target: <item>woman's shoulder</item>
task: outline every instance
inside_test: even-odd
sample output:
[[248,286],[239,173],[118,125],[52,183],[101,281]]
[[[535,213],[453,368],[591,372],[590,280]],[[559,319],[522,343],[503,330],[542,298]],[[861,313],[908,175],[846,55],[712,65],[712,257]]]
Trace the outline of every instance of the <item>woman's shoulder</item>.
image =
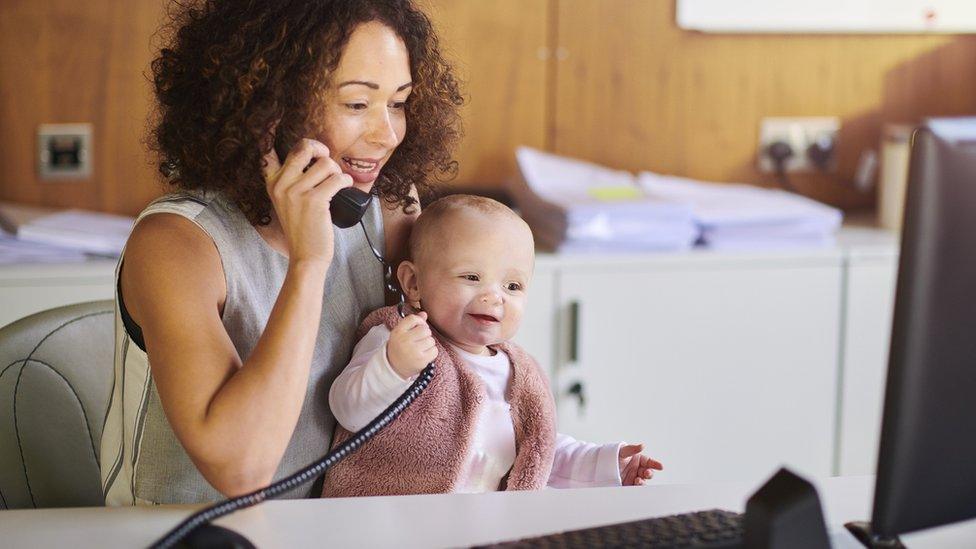
[[186,256],[190,259],[213,248],[211,232],[201,223],[206,211],[214,209],[215,197],[199,193],[180,192],[161,196],[148,204],[138,216],[125,248],[125,263],[134,262],[145,257],[165,261]]
[[214,226],[236,225],[247,221],[242,213],[227,199],[217,192],[211,191],[181,191],[181,192],[163,195],[150,202],[142,211],[137,218],[136,223],[140,223],[144,218],[148,218],[157,214],[174,214],[189,219],[206,232],[211,232]]
[[126,264],[142,257],[150,257],[167,262],[175,256],[193,256],[211,249],[215,252],[212,240],[193,218],[173,212],[163,211],[140,217],[128,239],[124,254]]
[[124,252],[123,267],[119,272],[120,282],[126,304],[136,321],[140,320],[141,312],[152,306],[149,302],[167,302],[177,295],[194,296],[202,301],[223,302],[225,290],[220,257],[212,239],[189,218],[173,213],[159,213],[142,218],[131,233]]
[[[179,256],[195,256],[199,253],[218,253],[217,242],[234,242],[248,228],[246,218],[225,199],[212,192],[182,192],[162,196],[149,203],[137,217],[134,228],[127,242],[125,254],[127,264],[130,256],[142,250],[170,251]],[[156,252],[150,254],[158,260]]]

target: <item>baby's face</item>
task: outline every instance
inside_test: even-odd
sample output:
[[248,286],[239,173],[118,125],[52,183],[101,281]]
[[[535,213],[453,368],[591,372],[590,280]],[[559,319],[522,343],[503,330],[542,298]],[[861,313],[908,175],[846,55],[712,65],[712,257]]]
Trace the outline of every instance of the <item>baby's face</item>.
[[412,301],[417,301],[428,314],[428,321],[450,341],[466,351],[478,354],[488,354],[486,346],[507,341],[515,335],[520,323],[534,264],[534,248],[530,230],[522,221],[507,216],[460,212],[445,220],[439,233],[414,265],[416,276],[416,291],[407,291]]

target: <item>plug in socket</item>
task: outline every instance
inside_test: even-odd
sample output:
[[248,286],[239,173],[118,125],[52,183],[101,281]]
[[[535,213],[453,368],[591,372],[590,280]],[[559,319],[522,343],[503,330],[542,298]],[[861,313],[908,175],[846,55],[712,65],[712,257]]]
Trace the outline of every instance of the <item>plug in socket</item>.
[[761,123],[758,153],[759,168],[761,172],[771,173],[776,171],[776,165],[770,153],[770,146],[778,142],[787,144],[793,153],[783,161],[783,167],[785,172],[831,172],[835,170],[836,145],[840,124],[839,117],[768,117],[762,119]]

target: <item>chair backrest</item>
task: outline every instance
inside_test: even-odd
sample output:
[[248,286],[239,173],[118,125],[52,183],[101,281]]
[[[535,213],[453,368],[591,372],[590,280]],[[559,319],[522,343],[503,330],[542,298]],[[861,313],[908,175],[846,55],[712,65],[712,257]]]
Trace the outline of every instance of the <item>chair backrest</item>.
[[113,383],[114,329],[114,306],[111,300],[65,306],[40,312],[0,328],[0,508],[10,509],[44,507],[96,506],[104,505],[98,462],[100,441]]

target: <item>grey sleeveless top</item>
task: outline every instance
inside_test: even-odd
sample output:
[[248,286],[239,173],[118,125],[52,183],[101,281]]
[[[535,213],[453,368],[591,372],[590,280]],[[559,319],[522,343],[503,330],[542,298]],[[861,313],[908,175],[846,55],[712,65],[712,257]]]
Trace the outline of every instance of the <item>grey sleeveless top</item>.
[[[223,497],[202,477],[177,439],[166,418],[152,377],[146,353],[137,344],[142,335],[126,329],[117,291],[116,314],[115,382],[101,442],[101,477],[107,505],[211,502]],[[335,229],[335,253],[326,279],[322,315],[303,407],[293,434],[275,476],[276,481],[327,453],[336,423],[328,407],[329,386],[350,358],[357,327],[369,312],[384,305],[383,268],[370,251],[360,225],[347,229]],[[222,322],[242,360],[246,360],[261,336],[286,274],[289,260],[268,246],[238,208],[218,194],[201,195],[169,195],[152,202],[135,221],[156,213],[174,213],[188,218],[211,237],[217,247],[224,271],[227,292]],[[385,249],[379,200],[374,200],[363,221],[377,250]],[[312,486],[306,484],[283,497],[308,497],[312,492]],[[124,252],[116,272],[116,281],[124,258]]]

